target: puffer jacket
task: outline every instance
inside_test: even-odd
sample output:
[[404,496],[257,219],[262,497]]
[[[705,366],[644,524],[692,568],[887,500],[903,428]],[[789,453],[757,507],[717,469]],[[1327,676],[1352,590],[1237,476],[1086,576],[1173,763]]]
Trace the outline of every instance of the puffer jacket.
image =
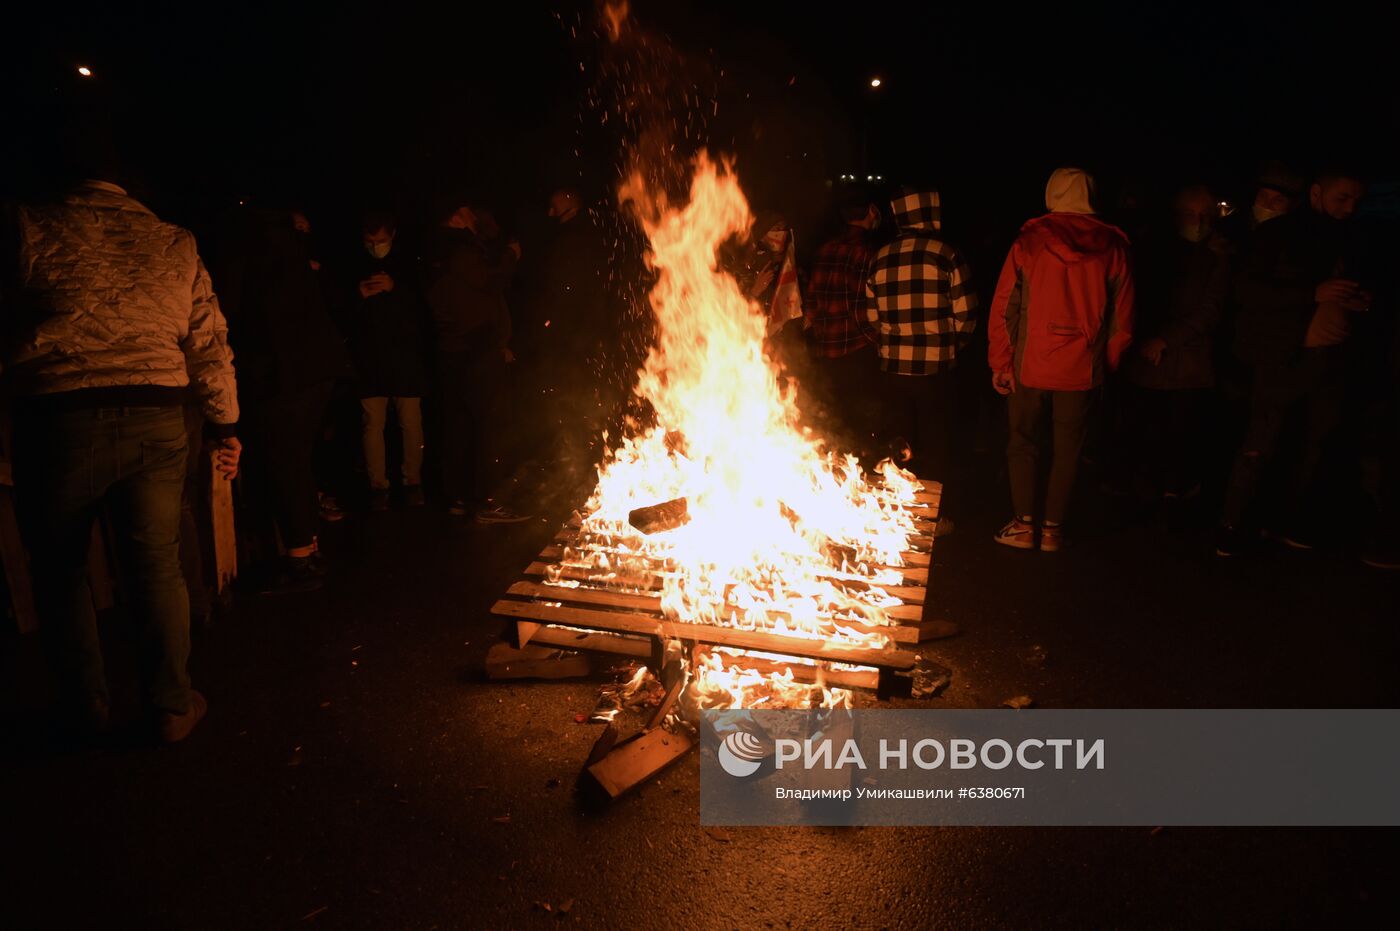
[[989,321],[989,364],[994,372],[1013,371],[1018,385],[1047,390],[1088,390],[1102,383],[1105,367],[1116,370],[1132,340],[1134,289],[1127,238],[1120,230],[1087,214],[1055,212],[1025,223],[1007,258],[997,284]]
[[3,297],[4,366],[20,395],[35,396],[94,389],[140,386],[181,389],[193,383],[208,421],[219,426],[237,423],[239,409],[225,321],[191,233],[161,220],[117,185],[88,180],[55,204],[17,208],[14,226],[19,266]]

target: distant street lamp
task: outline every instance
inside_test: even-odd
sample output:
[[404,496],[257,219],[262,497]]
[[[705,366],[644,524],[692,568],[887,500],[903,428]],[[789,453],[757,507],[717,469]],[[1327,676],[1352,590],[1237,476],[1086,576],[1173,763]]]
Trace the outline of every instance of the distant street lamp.
[[871,78],[870,83],[870,88],[879,88],[882,84],[882,79],[877,76]]
[[84,78],[89,78],[93,76],[92,70],[88,67],[84,65],[77,66],[77,73]]

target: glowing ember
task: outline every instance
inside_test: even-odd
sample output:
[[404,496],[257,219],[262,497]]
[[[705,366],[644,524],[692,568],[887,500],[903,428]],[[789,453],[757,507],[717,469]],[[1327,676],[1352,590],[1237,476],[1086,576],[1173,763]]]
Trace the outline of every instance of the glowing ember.
[[[886,647],[887,608],[901,603],[881,587],[897,584],[915,521],[908,510],[920,485],[888,461],[880,465],[880,482],[868,482],[855,456],[838,456],[800,425],[792,385],[784,386],[777,366],[766,353],[764,312],[742,294],[733,277],[718,269],[717,250],[730,237],[747,235],[753,219],[733,171],[701,156],[696,163],[688,204],[672,205],[635,173],[619,191],[649,236],[651,265],[659,277],[649,298],[657,320],[657,338],[634,390],[656,412],[653,424],[635,425],[599,470],[599,482],[562,561],[548,572],[551,583],[571,576],[622,590],[659,589],[664,614],[673,620],[768,632],[857,646]],[[684,704],[695,708],[850,704],[849,692],[797,681],[790,671],[763,674],[746,667],[742,651],[709,650],[693,666]],[[643,535],[628,523],[631,511],[684,498],[687,521],[666,531]]]

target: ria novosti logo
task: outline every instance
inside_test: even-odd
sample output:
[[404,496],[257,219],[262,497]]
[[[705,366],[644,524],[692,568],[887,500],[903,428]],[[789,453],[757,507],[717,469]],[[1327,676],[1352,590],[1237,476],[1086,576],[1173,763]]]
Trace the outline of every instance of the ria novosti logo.
[[751,776],[759,769],[766,754],[764,744],[755,735],[742,731],[735,731],[725,737],[718,748],[717,755],[720,765],[727,774],[741,778]]
[[[779,737],[770,744],[748,731],[735,731],[724,737],[715,753],[725,773],[737,778],[752,776],[761,768],[763,760],[772,752],[774,770],[796,769],[809,771],[878,770],[1004,770],[1011,768],[1032,772],[1046,767],[1056,770],[1105,769],[1105,739],[1063,738],[1024,738],[1014,746],[1006,739],[994,738],[981,741],[956,737],[946,742],[930,738],[918,740],[880,738],[877,747],[863,747],[855,738],[838,742],[829,738],[800,740]],[[872,767],[865,755],[877,748]]]

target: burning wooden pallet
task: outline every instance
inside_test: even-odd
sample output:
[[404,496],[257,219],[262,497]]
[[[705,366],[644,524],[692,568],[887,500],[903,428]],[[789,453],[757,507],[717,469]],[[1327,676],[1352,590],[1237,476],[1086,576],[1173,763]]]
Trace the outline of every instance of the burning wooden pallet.
[[[632,591],[619,591],[595,573],[558,566],[565,548],[575,538],[576,527],[565,527],[492,608],[493,613],[511,620],[516,650],[534,644],[572,650],[593,651],[647,660],[658,669],[667,641],[680,641],[700,649],[728,648],[766,655],[742,657],[742,665],[764,672],[789,673],[798,681],[821,681],[832,686],[873,690],[883,697],[909,694],[910,672],[918,657],[903,647],[957,632],[950,622],[923,619],[930,558],[941,497],[941,484],[925,481],[914,506],[916,532],[903,556],[901,584],[878,586],[902,603],[886,609],[889,627],[842,619],[839,624],[859,631],[884,633],[896,646],[889,648],[872,648],[786,634],[672,620],[662,613],[659,577],[638,577]],[[845,578],[836,585],[853,588],[870,583]]]

